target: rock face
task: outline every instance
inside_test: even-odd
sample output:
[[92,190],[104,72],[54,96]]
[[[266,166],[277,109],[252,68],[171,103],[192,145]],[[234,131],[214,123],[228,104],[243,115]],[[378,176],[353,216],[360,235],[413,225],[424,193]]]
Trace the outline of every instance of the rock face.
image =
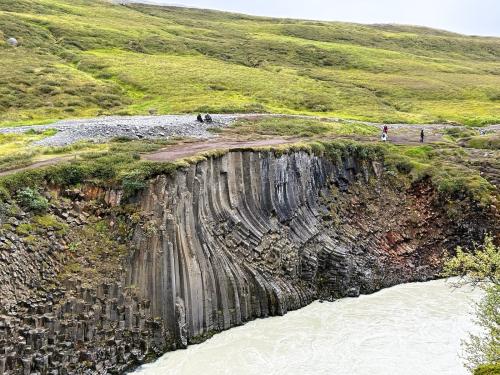
[[[141,210],[151,214],[148,230],[139,230],[135,236],[137,251],[129,258],[127,284],[137,287],[141,295],[151,300],[152,313],[162,318],[180,346],[198,337],[234,326],[255,318],[282,314],[305,305],[317,298],[333,298],[358,295],[399,283],[434,277],[449,233],[439,228],[439,213],[430,211],[404,194],[387,194],[381,179],[382,165],[377,162],[365,161],[352,157],[334,162],[302,152],[277,157],[270,153],[246,152],[232,152],[220,158],[210,159],[172,177],[158,177],[139,198]],[[356,190],[368,191],[361,207],[352,199],[360,197]],[[337,213],[338,223],[331,222],[335,209],[346,208]],[[407,218],[413,209],[416,217]],[[430,226],[428,220],[436,221]]]
[[[7,299],[18,290],[16,306],[0,307],[0,374],[34,373],[87,374],[121,373],[168,350],[173,350],[202,340],[217,332],[259,317],[282,314],[305,305],[318,298],[329,299],[368,293],[399,283],[434,278],[439,270],[443,253],[459,244],[466,245],[481,239],[484,232],[494,230],[487,218],[472,207],[461,220],[447,218],[430,184],[404,186],[385,172],[380,161],[366,159],[354,153],[334,160],[300,152],[277,155],[272,152],[236,151],[191,165],[169,176],[159,176],[150,182],[148,188],[133,198],[134,208],[127,214],[134,217],[128,252],[123,259],[123,274],[114,282],[88,284],[88,280],[47,281],[56,284],[57,293],[41,297],[45,289],[35,285],[46,281],[32,270],[36,257],[26,255],[26,263],[17,258],[31,247],[14,245],[11,239],[0,242],[0,286]],[[54,237],[54,245],[37,255],[56,268],[62,266],[74,231],[85,229],[88,214],[82,200],[80,211],[61,238]],[[122,198],[120,192],[89,188],[71,196],[74,205],[85,198],[116,206]],[[99,222],[118,223],[116,217],[105,217],[107,211],[99,207]],[[70,209],[53,213],[60,219],[72,217]],[[14,268],[17,279],[8,280],[7,275]],[[29,289],[38,289],[37,297],[30,297]],[[24,286],[22,274],[29,275]]]
[[351,170],[302,153],[276,158],[250,152],[234,152],[223,157],[203,162],[174,178],[159,177],[141,197],[141,210],[152,213],[150,234],[137,232],[138,250],[131,258],[127,283],[138,287],[142,295],[149,295],[152,311],[166,321],[182,346],[196,336],[237,325],[254,318],[287,313],[289,309],[296,309],[311,302],[317,295],[316,280],[321,272],[319,266],[330,262],[328,273],[339,295],[345,294],[349,284],[348,266],[345,249],[335,245],[331,238],[322,233],[319,216],[318,193],[336,178],[352,179]]

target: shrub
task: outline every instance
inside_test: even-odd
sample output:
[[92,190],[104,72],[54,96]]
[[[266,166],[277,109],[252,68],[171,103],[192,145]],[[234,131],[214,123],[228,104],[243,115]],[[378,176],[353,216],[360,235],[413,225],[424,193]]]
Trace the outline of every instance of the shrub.
[[410,160],[406,159],[403,159],[396,161],[395,166],[397,170],[401,173],[406,174],[410,174],[410,173],[413,169],[413,164]]
[[[500,352],[500,314],[498,308],[500,304],[500,248],[495,245],[493,237],[487,235],[481,247],[476,245],[471,249],[464,250],[458,246],[455,257],[446,259],[443,276],[460,276],[456,284],[471,284],[480,287],[484,292],[484,296],[476,305],[476,312],[475,323],[482,329],[480,334],[470,334],[468,340],[463,342],[465,353],[466,367],[471,370],[477,368],[473,374],[499,374]],[[478,367],[486,363],[496,363],[497,367],[486,366]]]
[[499,375],[500,373],[500,365],[498,362],[497,364],[493,364],[483,365],[475,369],[473,374],[476,375]]
[[146,182],[143,177],[142,177],[135,175],[132,175],[125,177],[122,182],[122,188],[124,193],[124,197],[127,198],[134,196],[135,194],[146,187]]
[[18,225],[16,229],[16,231],[18,234],[27,236],[33,230],[33,226],[31,224],[27,223],[23,223],[19,225]]
[[466,129],[458,127],[454,127],[456,128],[448,128],[445,130],[445,134],[449,137],[454,140],[462,138],[465,138],[477,135],[478,133],[477,131],[470,129]]
[[18,192],[17,197],[18,202],[25,208],[35,212],[43,212],[47,210],[48,206],[48,200],[40,194],[37,190],[29,188],[25,188]]
[[41,85],[39,88],[39,92],[43,94],[49,94],[53,92],[55,90],[54,87],[47,85]]
[[50,182],[62,186],[71,186],[83,182],[86,174],[83,166],[79,164],[75,163],[69,164],[61,164],[60,166],[54,167],[48,170],[48,177]]

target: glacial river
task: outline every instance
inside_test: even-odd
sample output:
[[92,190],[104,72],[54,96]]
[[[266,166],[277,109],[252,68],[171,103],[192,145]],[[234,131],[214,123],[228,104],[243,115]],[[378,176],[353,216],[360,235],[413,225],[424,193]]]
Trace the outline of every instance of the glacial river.
[[473,300],[479,298],[479,291],[472,291],[468,288],[452,289],[447,281],[441,280],[424,283],[417,283],[397,286],[372,295],[345,299],[331,303],[314,303],[300,310],[291,312],[284,316],[258,320],[216,335],[211,339],[199,345],[194,345],[185,350],[168,353],[154,363],[142,367],[134,374],[147,375],[222,375],[317,375],[463,375],[468,374],[458,354],[461,350],[460,341],[467,336],[467,332],[474,330],[471,313]]

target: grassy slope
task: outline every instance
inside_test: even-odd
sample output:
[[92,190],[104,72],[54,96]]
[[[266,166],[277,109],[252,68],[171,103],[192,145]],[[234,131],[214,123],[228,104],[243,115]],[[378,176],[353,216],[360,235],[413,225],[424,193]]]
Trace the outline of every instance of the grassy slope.
[[[238,112],[261,111],[327,115],[387,122],[427,122],[448,120],[471,124],[500,123],[500,38],[468,37],[432,29],[397,26],[365,26],[352,24],[270,19],[216,12],[137,5],[124,7],[97,0],[0,0],[0,124],[39,122],[59,118],[105,114],[142,114],[154,110],[161,113],[206,111],[215,112]],[[22,45],[16,49],[8,47],[4,41],[11,36],[18,38]]]

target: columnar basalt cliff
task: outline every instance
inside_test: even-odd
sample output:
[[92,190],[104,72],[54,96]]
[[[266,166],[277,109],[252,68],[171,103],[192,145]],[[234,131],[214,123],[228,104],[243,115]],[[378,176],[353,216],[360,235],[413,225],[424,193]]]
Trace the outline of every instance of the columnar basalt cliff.
[[[151,300],[152,313],[163,319],[174,336],[177,345],[183,346],[201,336],[237,325],[255,318],[282,314],[301,307],[318,298],[335,298],[369,293],[394,284],[436,277],[444,250],[458,242],[481,236],[481,225],[474,223],[470,233],[459,224],[452,227],[445,225],[444,213],[433,206],[431,190],[422,186],[409,191],[396,191],[383,174],[383,166],[378,160],[364,160],[354,155],[334,161],[302,152],[276,156],[271,153],[247,152],[233,152],[224,156],[204,161],[173,177],[158,177],[139,198],[141,211],[150,213],[147,229],[136,231],[135,238],[137,250],[131,255],[128,265],[127,284],[135,286],[141,295]],[[466,236],[455,237],[460,231]]]
[[[126,205],[120,204],[121,192],[85,188],[82,192],[61,192],[72,200],[61,205],[51,205],[50,215],[68,226],[51,234],[51,240],[39,246],[19,235],[12,237],[12,227],[20,228],[28,219],[21,214],[10,225],[0,247],[0,300],[16,301],[0,310],[0,374],[29,373],[120,373],[160,354],[205,339],[214,333],[256,318],[282,314],[301,307],[316,299],[331,299],[368,293],[399,283],[433,278],[438,274],[444,252],[482,238],[483,232],[496,230],[499,221],[474,206],[459,219],[450,220],[440,205],[438,195],[427,181],[405,186],[398,177],[385,172],[382,160],[353,151],[334,157],[324,157],[301,151],[278,154],[267,151],[234,151],[221,156],[212,157],[167,175],[157,176]],[[51,266],[49,271],[32,272],[39,261]],[[84,254],[94,247],[104,247],[102,251]],[[25,263],[15,259],[25,253]],[[107,275],[92,274],[94,268]],[[16,276],[8,279],[13,268]]]
[[[138,287],[142,295],[149,295],[153,312],[164,319],[175,333],[180,345],[186,345],[189,339],[211,331],[225,329],[257,317],[282,314],[310,303],[318,295],[317,280],[322,277],[327,279],[338,296],[344,295],[349,288],[349,261],[346,256],[346,249],[336,244],[322,229],[318,197],[321,191],[336,180],[351,181],[360,165],[337,166],[323,159],[300,153],[278,157],[249,152],[234,152],[217,159],[209,159],[172,178],[159,177],[141,197],[141,210],[152,213],[150,221],[153,235],[137,232],[138,250],[131,257],[127,283]],[[372,167],[367,164],[362,167],[367,177]]]

